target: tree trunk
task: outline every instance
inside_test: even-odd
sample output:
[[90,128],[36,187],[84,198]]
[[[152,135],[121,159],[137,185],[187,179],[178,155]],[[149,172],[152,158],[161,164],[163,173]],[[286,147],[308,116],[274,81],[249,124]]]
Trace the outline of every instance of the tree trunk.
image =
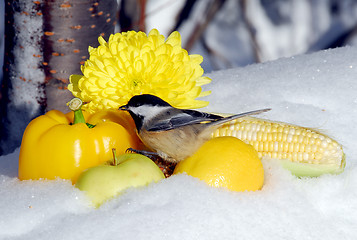
[[18,0],[6,0],[5,5],[5,45],[4,76],[1,87],[0,102],[1,113],[0,140],[0,155],[9,153],[20,145],[23,132],[29,121],[49,110],[54,109],[66,111],[66,104],[72,96],[67,89],[69,74],[81,74],[80,67],[88,57],[88,46],[98,47],[97,39],[101,35],[107,38],[114,30],[116,18],[117,4],[116,0],[42,0],[38,1]]

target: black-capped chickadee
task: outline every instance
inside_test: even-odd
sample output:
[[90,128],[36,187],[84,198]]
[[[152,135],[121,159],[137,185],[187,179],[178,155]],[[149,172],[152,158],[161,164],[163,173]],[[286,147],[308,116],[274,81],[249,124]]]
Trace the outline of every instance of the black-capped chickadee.
[[180,109],[172,107],[171,105],[158,97],[147,94],[142,95],[137,95],[131,98],[127,105],[122,106],[118,109],[128,111],[136,124],[137,132],[143,143],[148,147],[155,152],[162,158],[167,161],[176,163],[183,160],[192,155],[198,150],[201,145],[211,138],[211,134],[221,125],[234,119],[250,115],[257,114],[271,110],[269,109],[264,109],[252,111],[226,117],[193,110]]

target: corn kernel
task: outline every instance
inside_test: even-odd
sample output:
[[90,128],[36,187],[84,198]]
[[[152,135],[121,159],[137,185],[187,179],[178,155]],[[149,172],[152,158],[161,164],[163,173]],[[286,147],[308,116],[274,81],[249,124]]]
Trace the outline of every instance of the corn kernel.
[[312,163],[316,164],[333,162],[333,157],[342,159],[343,152],[341,146],[335,141],[328,137],[310,129],[303,128],[283,123],[279,123],[251,118],[240,118],[232,121],[217,129],[212,135],[213,137],[224,136],[234,136],[252,145],[257,151],[259,157],[267,156],[279,159],[287,159],[291,161],[298,162]]

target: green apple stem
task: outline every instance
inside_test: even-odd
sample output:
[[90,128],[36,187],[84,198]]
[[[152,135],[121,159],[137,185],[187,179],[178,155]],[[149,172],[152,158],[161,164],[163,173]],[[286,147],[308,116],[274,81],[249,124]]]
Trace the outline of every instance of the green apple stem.
[[67,104],[71,111],[72,110],[74,113],[74,122],[73,124],[81,123],[85,123],[89,128],[92,128],[96,125],[94,125],[87,123],[86,122],[81,108],[83,104],[82,100],[78,98],[74,98]]
[[112,148],[113,158],[113,163],[112,163],[114,166],[118,165],[118,161],[116,153],[116,148]]

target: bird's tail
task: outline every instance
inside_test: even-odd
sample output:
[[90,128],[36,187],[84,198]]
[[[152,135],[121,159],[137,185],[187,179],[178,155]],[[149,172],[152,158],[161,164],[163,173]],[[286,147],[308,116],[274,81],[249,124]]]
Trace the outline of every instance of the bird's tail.
[[267,109],[263,109],[251,111],[238,114],[222,118],[215,121],[213,121],[209,124],[215,125],[222,124],[233,120],[239,118],[251,115],[254,115],[266,112],[272,110],[269,108],[265,108]]

